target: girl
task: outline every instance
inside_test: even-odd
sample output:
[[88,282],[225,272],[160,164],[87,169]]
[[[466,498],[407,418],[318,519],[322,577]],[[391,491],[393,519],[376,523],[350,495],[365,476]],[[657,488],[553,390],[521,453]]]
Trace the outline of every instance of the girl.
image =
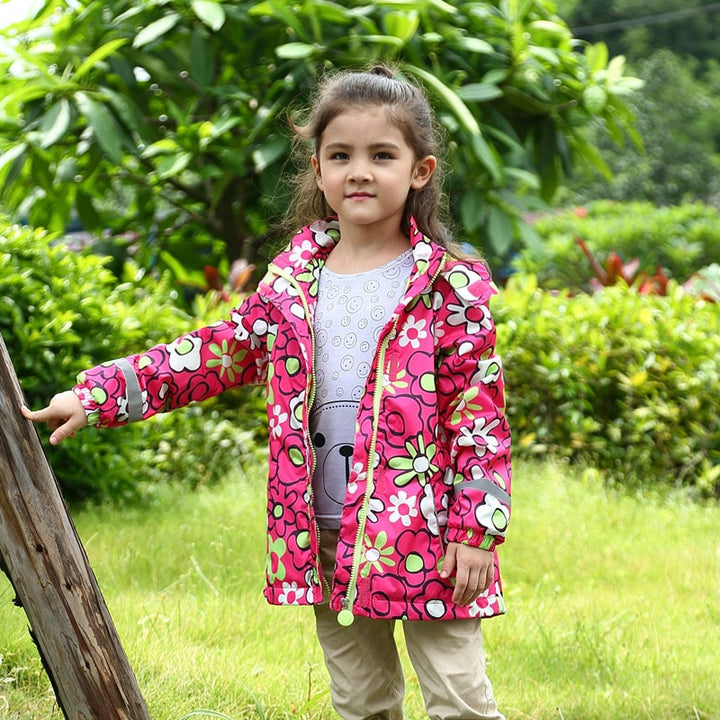
[[332,704],[345,720],[402,719],[404,679],[393,635],[395,620],[400,620],[430,718],[501,719],[485,669],[480,619],[504,613],[495,547],[503,541],[510,510],[510,437],[504,414],[503,381],[488,300],[495,291],[484,263],[462,259],[449,248],[449,233],[439,220],[440,188],[433,116],[423,92],[381,67],[368,72],[345,72],[326,81],[306,124],[293,126],[300,142],[311,141],[312,155],[299,181],[293,210],[300,230],[270,265],[256,292],[242,302],[229,319],[130,357],[109,362],[80,374],[75,389],[55,396],[47,408],[24,416],[50,424],[54,445],[88,423],[101,427],[123,425],[209,397],[239,383],[266,383],[270,433],[266,597],[273,604],[314,605],[318,635],[330,676]]

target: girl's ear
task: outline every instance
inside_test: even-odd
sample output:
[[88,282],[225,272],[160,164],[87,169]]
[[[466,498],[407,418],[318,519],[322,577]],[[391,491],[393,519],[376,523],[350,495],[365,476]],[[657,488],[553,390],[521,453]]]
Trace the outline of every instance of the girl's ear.
[[437,166],[437,161],[436,157],[432,155],[428,155],[416,163],[411,181],[411,188],[417,190],[425,186],[432,176]]
[[320,190],[324,192],[324,185],[322,180],[322,176],[319,162],[316,155],[312,155],[311,159],[311,163],[314,171],[317,185]]

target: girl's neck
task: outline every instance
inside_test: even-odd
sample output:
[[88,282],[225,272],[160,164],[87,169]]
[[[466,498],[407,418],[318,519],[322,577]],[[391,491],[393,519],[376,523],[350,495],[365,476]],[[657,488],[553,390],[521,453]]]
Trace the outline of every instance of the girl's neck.
[[410,240],[398,230],[396,235],[389,237],[384,234],[364,233],[355,232],[344,234],[341,227],[340,240],[330,253],[326,262],[328,269],[340,274],[351,274],[363,272],[380,267],[392,261],[410,248]]

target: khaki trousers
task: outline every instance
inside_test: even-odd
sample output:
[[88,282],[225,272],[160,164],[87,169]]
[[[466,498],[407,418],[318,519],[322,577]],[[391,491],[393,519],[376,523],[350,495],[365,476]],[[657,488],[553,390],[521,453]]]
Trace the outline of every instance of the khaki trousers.
[[[333,707],[344,720],[402,720],[405,683],[400,659],[394,637],[395,621],[373,619],[357,616],[351,626],[343,627],[337,621],[337,614],[325,605],[314,605],[317,633],[331,681],[330,688]],[[432,720],[505,720],[496,705],[491,684],[486,674],[481,625],[478,620],[451,620],[447,621],[403,621],[402,626],[409,657],[419,681],[428,716]],[[337,540],[337,532],[323,530],[321,534],[321,558],[327,581],[331,579]]]

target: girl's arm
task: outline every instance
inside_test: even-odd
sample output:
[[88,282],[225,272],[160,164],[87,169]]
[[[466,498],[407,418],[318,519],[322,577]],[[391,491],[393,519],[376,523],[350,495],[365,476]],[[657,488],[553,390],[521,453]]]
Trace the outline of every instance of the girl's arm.
[[34,413],[23,411],[28,419],[47,422],[54,431],[50,442],[60,442],[86,424],[93,424],[99,427],[113,427],[136,421],[220,394],[231,387],[263,382],[267,359],[267,337],[273,328],[267,320],[267,305],[255,294],[247,298],[240,307],[232,312],[229,319],[191,332],[168,344],[160,344],[142,353],[104,363],[81,373],[73,390],[55,396],[48,407]]
[[495,292],[483,265],[457,262],[449,268],[448,273],[460,273],[463,278],[450,278],[437,321],[441,329],[438,340],[438,373],[437,384],[441,429],[450,448],[455,495],[449,510],[447,541],[491,551],[504,540],[510,513],[511,466],[510,461],[510,433],[505,416],[504,385],[501,361],[495,350],[496,330],[488,305],[489,298]]

